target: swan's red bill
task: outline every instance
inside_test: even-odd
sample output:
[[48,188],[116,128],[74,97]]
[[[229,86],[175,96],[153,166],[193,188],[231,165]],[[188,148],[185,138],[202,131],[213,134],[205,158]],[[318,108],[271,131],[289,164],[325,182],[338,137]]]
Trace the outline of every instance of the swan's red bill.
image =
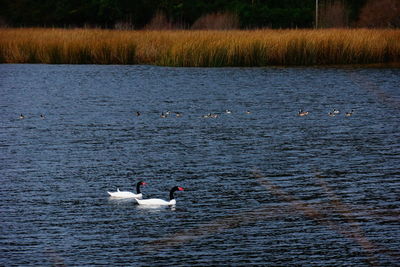
[[179,192],[180,191],[184,191],[184,188],[182,187],[178,187]]

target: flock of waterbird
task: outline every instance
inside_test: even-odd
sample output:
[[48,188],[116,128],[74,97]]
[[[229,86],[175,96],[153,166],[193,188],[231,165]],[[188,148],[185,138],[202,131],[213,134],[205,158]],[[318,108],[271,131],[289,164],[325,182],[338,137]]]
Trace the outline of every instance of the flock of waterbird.
[[[148,184],[140,180],[136,185],[136,194],[129,191],[120,191],[118,187],[116,192],[108,192],[111,198],[122,199],[128,199],[133,198],[139,205],[156,206],[172,206],[176,204],[176,201],[174,195],[175,191],[183,191],[184,188],[177,186],[171,188],[169,196],[169,200],[160,199],[156,198],[147,199],[143,199],[143,195],[141,192],[141,186]],[[166,118],[174,115],[177,117],[181,117],[183,113],[179,112],[174,112],[168,111],[166,112],[162,112],[160,116],[162,118]],[[203,118],[216,118],[220,115],[216,113],[209,113],[201,117]],[[332,117],[341,114],[340,110],[334,109],[327,114]],[[309,112],[302,109],[296,114],[301,117],[309,115]],[[344,116],[348,117],[353,116],[354,110],[348,111],[350,112],[345,112]],[[225,114],[232,114],[232,110],[225,110]],[[140,116],[143,114],[137,110],[136,116]],[[251,111],[246,111],[245,114],[251,114]]]
[[146,185],[148,184],[142,181],[139,181],[136,185],[136,194],[132,192],[128,191],[120,191],[117,187],[117,191],[113,192],[108,192],[109,196],[114,199],[135,199],[136,201],[139,205],[152,206],[172,206],[176,204],[176,199],[175,201],[174,193],[177,191],[184,191],[184,187],[175,186],[171,188],[169,195],[169,201],[167,200],[157,198],[143,199],[143,195],[141,192],[141,186]]
[[[169,201],[161,199],[156,198],[146,199],[142,199],[141,186],[148,184],[140,180],[136,185],[136,194],[129,191],[120,191],[118,187],[116,192],[108,192],[111,198],[124,199],[134,198],[139,205],[165,206],[171,206],[177,204],[173,194],[177,191],[182,191],[185,189],[178,186],[174,186],[170,191],[169,197]],[[181,117],[183,113],[179,112],[174,112],[169,111],[165,112],[162,112],[160,116],[162,118],[166,118],[169,116]],[[200,117],[204,118],[218,118],[219,114],[215,113],[209,113]],[[334,109],[327,114],[331,117],[339,115],[341,113],[338,109]],[[301,117],[309,115],[309,112],[302,109],[296,114]],[[353,116],[354,110],[348,111],[350,112],[345,112],[345,116],[348,117]],[[224,114],[232,114],[232,110],[225,110]],[[19,118],[20,120],[27,118],[22,114],[20,114]],[[139,111],[137,111],[135,116],[140,116],[143,114]],[[45,119],[45,115],[40,114],[40,119]],[[251,112],[247,110],[244,114],[251,114]]]
[[[161,118],[167,118],[171,116],[180,117],[184,115],[180,112],[175,112],[167,111],[165,112],[161,112],[160,117]],[[221,115],[217,113],[208,113],[200,117],[204,118],[217,118]],[[331,117],[333,117],[338,115],[341,113],[340,110],[334,109],[327,114]],[[301,108],[297,114],[297,115],[302,117],[305,116],[309,115],[309,112],[302,109]],[[345,112],[344,116],[348,117],[352,116],[354,112],[353,108],[350,112]],[[139,111],[136,111],[135,114],[138,117],[143,115],[143,113]],[[227,114],[232,114],[232,110],[225,110],[224,113]],[[26,116],[22,114],[20,114],[19,119],[22,119],[21,120],[26,118]],[[251,111],[247,110],[244,113],[248,115],[251,114]],[[45,119],[45,115],[41,114],[40,115],[40,119]]]
[[[174,112],[169,111],[165,112],[162,112],[160,116],[162,118],[166,118],[170,116],[182,117],[184,115],[180,112]],[[219,117],[221,113],[209,113],[205,115],[200,116],[203,118],[217,118]],[[341,112],[338,110],[334,108],[333,110],[328,113],[328,115],[332,117],[335,116],[339,115]],[[297,115],[303,117],[301,116],[305,116],[309,115],[309,112],[302,109],[301,108],[297,114]],[[350,112],[345,112],[345,116],[348,117],[352,116],[354,112],[353,108]],[[232,114],[232,110],[225,110],[224,113],[227,114]],[[140,116],[143,114],[139,111],[137,111],[135,116]],[[243,113],[247,114],[251,114],[252,113],[248,110]]]
[[[21,113],[19,117],[20,120],[21,118],[21,120],[26,118],[26,116]],[[43,119],[45,119],[45,115],[41,114],[40,113],[40,118]]]
[[[339,115],[341,113],[340,110],[338,110],[334,108],[334,109],[327,114],[331,117],[333,117]],[[310,113],[307,111],[302,110],[304,109],[300,109],[297,115],[300,116],[306,116]],[[347,112],[345,112],[345,116],[348,117],[352,116],[354,112],[353,108],[351,111]]]
[[[176,112],[166,111],[167,112],[163,112],[160,114],[160,118],[166,118],[172,116],[178,117],[182,117],[184,115],[180,112]],[[217,118],[221,115],[217,113],[207,113],[207,114],[200,116],[203,118]],[[232,114],[232,111],[230,110],[225,110],[224,114]],[[135,113],[138,117],[142,115],[142,112],[138,111]],[[245,114],[251,114],[251,112],[249,111],[245,111]]]

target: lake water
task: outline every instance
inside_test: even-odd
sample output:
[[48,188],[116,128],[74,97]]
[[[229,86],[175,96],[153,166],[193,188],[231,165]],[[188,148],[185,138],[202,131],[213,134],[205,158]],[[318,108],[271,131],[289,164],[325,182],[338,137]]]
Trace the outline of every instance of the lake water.
[[[39,65],[0,65],[0,266],[197,266],[214,265],[393,266],[400,262],[400,69],[358,68],[173,68],[142,66]],[[158,197],[167,199],[170,188],[176,185],[184,187],[186,191],[176,193],[177,206],[167,208],[143,208],[131,200],[115,200],[108,197],[107,191],[124,190],[134,191],[135,183],[142,180],[149,184],[141,188],[145,198]],[[182,113],[181,118],[172,113],[166,119],[159,116],[168,111]],[[296,116],[300,108],[309,112],[308,116]],[[327,116],[335,108],[342,112],[335,116]],[[203,118],[207,113],[218,114],[218,118]],[[353,116],[345,116],[353,108]]]

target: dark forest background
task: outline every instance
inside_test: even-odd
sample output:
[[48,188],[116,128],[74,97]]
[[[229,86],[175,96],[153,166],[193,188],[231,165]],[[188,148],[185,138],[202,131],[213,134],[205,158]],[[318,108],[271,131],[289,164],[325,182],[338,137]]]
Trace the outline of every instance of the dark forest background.
[[[311,28],[315,26],[315,0],[171,0],[0,0],[0,25],[12,27],[93,27],[127,29],[164,29],[217,28],[221,29],[232,28]],[[350,27],[354,26],[373,27],[399,27],[400,23],[400,0],[319,0],[319,19],[318,23],[320,27]],[[380,12],[381,17],[376,18]],[[390,17],[387,13],[391,13]]]

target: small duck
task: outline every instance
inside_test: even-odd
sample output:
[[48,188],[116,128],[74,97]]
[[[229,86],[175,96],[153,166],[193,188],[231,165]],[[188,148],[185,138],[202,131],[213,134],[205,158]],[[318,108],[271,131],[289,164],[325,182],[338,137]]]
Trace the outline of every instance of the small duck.
[[136,116],[140,116],[141,114],[138,110],[136,113]]
[[251,114],[251,112],[247,110],[245,113],[246,114]]
[[218,118],[218,114],[213,114],[212,113],[211,118]]
[[346,112],[345,115],[347,117],[349,117],[353,115],[354,110],[353,109],[349,112]]
[[24,119],[26,117],[22,114],[20,114],[19,119]]
[[176,117],[182,117],[182,113],[178,112],[175,112]]
[[303,111],[301,108],[298,113],[298,116],[306,116],[310,113],[307,111]]
[[331,117],[333,117],[337,115],[332,111],[327,114]]
[[45,119],[45,117],[42,113],[40,116],[41,119]]
[[340,112],[339,110],[333,109],[333,111],[332,112],[337,115],[341,113]]
[[218,116],[218,114],[207,113],[209,114],[201,116],[204,118],[217,118]]
[[225,113],[228,114],[232,114],[232,111],[230,110],[225,110]]
[[168,117],[166,113],[162,112],[160,116],[162,118],[167,118]]

